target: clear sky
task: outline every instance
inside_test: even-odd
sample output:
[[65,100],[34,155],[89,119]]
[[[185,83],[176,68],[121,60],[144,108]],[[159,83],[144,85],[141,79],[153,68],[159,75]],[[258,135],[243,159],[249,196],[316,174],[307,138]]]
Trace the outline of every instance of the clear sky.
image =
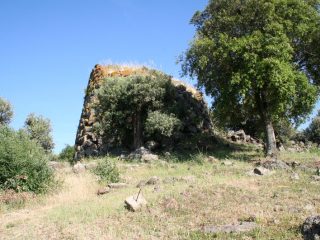
[[180,66],[176,64],[177,57],[186,49],[194,34],[195,30],[189,23],[194,12],[205,7],[207,0],[52,0],[0,0],[0,96],[10,101],[14,107],[15,116],[11,125],[16,129],[21,128],[28,114],[32,112],[50,119],[53,127],[53,135],[56,146],[55,152],[59,152],[66,144],[73,144],[82,108],[84,93],[91,70],[96,63],[137,63],[150,65],[176,77],[180,76]]
[[180,66],[176,64],[177,57],[186,49],[194,34],[194,28],[189,23],[194,12],[205,7],[207,0],[53,0],[0,0],[0,96],[10,101],[14,107],[15,116],[11,126],[17,129],[22,127],[28,114],[32,112],[51,119],[54,141],[56,145],[55,152],[59,152],[66,144],[74,144],[75,135],[82,108],[84,92],[91,70],[96,63],[139,63],[151,65],[174,76],[179,78]]

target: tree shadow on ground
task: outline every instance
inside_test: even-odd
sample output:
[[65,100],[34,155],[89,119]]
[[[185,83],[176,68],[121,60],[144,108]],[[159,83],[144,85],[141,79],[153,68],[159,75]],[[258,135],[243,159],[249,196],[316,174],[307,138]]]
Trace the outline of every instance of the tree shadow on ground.
[[194,161],[199,162],[204,161],[211,156],[220,161],[229,159],[248,162],[257,160],[264,157],[263,149],[259,148],[255,145],[251,144],[244,144],[234,143],[227,140],[223,138],[217,136],[199,140],[192,139],[188,142],[180,143],[168,156],[168,152],[160,152],[161,156],[167,160],[171,161],[180,162],[187,162]]

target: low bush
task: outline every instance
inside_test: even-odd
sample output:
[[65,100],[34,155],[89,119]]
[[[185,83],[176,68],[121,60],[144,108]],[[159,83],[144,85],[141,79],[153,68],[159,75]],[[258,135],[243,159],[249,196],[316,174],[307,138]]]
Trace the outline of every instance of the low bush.
[[0,189],[5,190],[11,189],[17,192],[27,192],[42,193],[48,191],[54,182],[54,177],[53,170],[48,165],[48,157],[41,146],[37,143],[29,138],[28,134],[23,131],[15,131],[7,127],[3,126],[0,129]]
[[162,113],[159,111],[155,111],[149,113],[145,124],[146,130],[149,135],[159,135],[167,137],[171,137],[173,134],[174,130],[178,129],[181,125],[181,121],[177,118],[176,118],[174,114],[168,114]]
[[101,182],[106,183],[110,183],[119,182],[120,178],[119,170],[118,169],[115,163],[111,160],[107,158],[105,158],[100,161],[99,162],[97,166],[93,169],[93,173],[99,177]]
[[74,146],[66,145],[65,148],[64,147],[59,155],[58,159],[61,161],[69,161],[67,162],[72,163],[74,162],[74,158],[75,150]]
[[320,144],[320,111],[317,116],[314,118],[310,124],[306,130],[305,128],[304,134],[308,140],[318,144]]

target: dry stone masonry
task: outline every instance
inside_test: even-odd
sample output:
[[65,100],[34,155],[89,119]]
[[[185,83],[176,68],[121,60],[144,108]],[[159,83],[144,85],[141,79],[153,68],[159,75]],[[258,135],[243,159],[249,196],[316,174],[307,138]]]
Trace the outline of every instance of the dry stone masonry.
[[[78,160],[84,157],[96,156],[104,154],[106,151],[106,147],[102,140],[102,137],[93,130],[94,125],[98,120],[95,109],[96,104],[98,104],[98,100],[96,90],[99,89],[106,78],[115,77],[127,77],[136,74],[144,74],[149,70],[144,67],[135,67],[127,66],[109,65],[105,66],[101,65],[96,65],[91,73],[85,95],[83,107],[77,131],[75,143],[76,152],[75,159]],[[208,131],[211,129],[211,122],[210,120],[207,106],[201,93],[194,88],[185,84],[181,80],[172,79],[172,83],[176,90],[175,95],[176,100],[185,102],[190,108],[191,116],[185,116],[184,122],[186,123],[185,133],[194,134],[201,132]],[[192,116],[196,116],[202,119],[201,126],[196,126],[191,120]]]

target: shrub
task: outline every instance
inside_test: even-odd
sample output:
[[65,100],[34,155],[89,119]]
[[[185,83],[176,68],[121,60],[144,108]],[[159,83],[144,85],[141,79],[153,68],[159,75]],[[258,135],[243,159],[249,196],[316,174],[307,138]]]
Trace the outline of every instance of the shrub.
[[48,191],[54,182],[54,177],[53,172],[48,165],[48,158],[42,148],[34,141],[30,140],[28,135],[23,131],[19,131],[17,132],[7,127],[3,126],[0,129],[0,189],[6,190],[8,189],[12,189],[18,192],[24,191],[28,191],[36,193],[42,193]]
[[309,126],[305,131],[305,135],[308,140],[318,144],[320,144],[320,113],[318,113],[318,114],[312,121]]
[[67,161],[71,163],[73,163],[74,153],[75,155],[75,150],[74,146],[68,145],[66,145],[65,148],[64,147],[59,155],[59,160],[62,161]]
[[120,176],[119,171],[115,163],[111,160],[107,158],[103,158],[93,170],[94,175],[95,174],[99,177],[101,182],[106,183],[110,183],[119,182]]
[[145,124],[146,132],[150,135],[159,134],[163,136],[170,137],[173,135],[173,130],[178,129],[181,124],[180,120],[173,114],[167,115],[169,114],[162,113],[158,111],[154,111],[149,113]]
[[10,123],[13,115],[12,107],[10,103],[7,101],[1,98],[0,99],[0,125],[6,125]]
[[41,116],[37,116],[34,114],[29,114],[25,122],[25,129],[29,135],[31,139],[32,139],[38,142],[43,148],[47,153],[51,153],[54,146],[53,140],[51,134],[52,129],[51,126],[50,120],[45,118]]

